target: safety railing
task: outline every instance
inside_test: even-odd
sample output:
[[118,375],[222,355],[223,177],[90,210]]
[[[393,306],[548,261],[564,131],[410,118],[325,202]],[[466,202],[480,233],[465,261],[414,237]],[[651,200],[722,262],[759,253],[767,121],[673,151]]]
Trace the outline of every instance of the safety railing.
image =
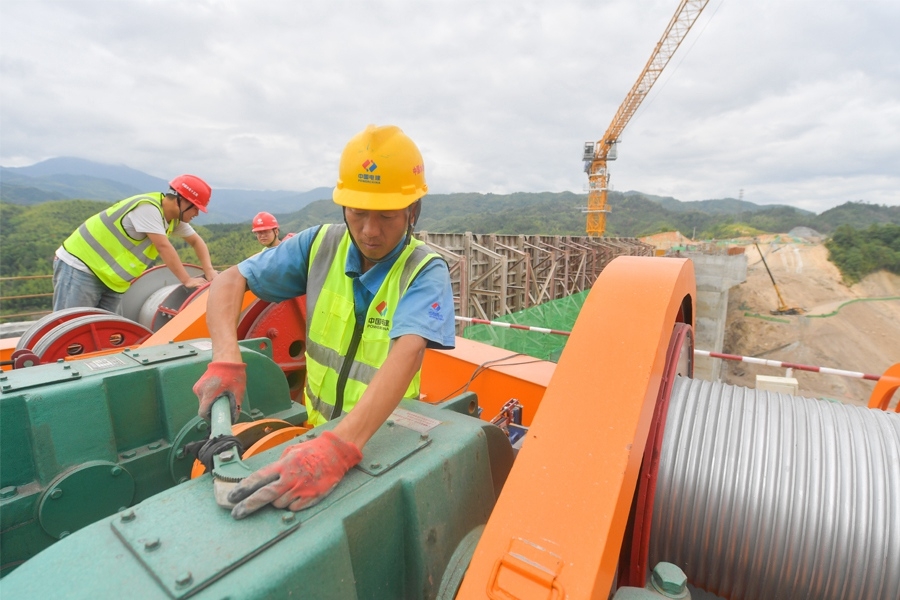
[[[20,320],[27,317],[39,317],[52,312],[52,275],[32,275],[30,276],[20,276],[0,277],[0,317],[0,321],[11,321]],[[50,292],[17,294],[8,294],[7,291],[10,284],[27,281],[42,281],[46,281],[48,285],[42,287],[50,288]],[[37,305],[25,310],[7,309],[12,301],[17,305],[23,300],[34,300],[37,299],[45,299],[31,304]]]
[[[0,322],[7,322],[44,316],[52,312],[52,275],[12,276],[0,277]],[[7,290],[10,284],[14,286],[19,282],[32,281],[47,281],[45,288],[51,290],[47,292],[18,294],[12,293],[7,294]],[[35,302],[33,307],[23,310],[9,309],[10,302],[17,304],[21,301],[43,299],[39,302]],[[233,265],[222,265],[213,267],[220,272]]]

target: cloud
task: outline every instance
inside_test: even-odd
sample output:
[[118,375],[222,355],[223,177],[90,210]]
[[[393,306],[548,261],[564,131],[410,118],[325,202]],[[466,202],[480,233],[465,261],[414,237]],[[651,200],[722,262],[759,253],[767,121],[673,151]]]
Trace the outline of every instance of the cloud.
[[[342,145],[368,123],[397,123],[422,147],[432,192],[583,191],[586,181],[580,160],[583,142],[600,139],[678,6],[673,0],[455,2],[451,4],[407,0],[329,3],[146,0],[4,0],[0,8],[0,165],[19,166],[54,156],[75,156],[133,167],[161,177],[196,171],[217,187],[305,190],[333,183]],[[900,205],[900,48],[893,40],[900,21],[900,5],[890,0],[853,3],[763,0],[753,3],[712,0],[623,134],[618,160],[610,165],[613,187],[691,200],[739,195],[751,201],[787,203],[819,212],[851,199]]]

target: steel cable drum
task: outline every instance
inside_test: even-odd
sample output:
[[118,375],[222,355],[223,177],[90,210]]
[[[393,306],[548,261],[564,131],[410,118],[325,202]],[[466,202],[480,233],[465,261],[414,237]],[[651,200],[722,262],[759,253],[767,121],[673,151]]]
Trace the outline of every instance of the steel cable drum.
[[121,316],[112,314],[91,314],[72,319],[52,329],[34,344],[33,351],[40,359],[42,364],[73,356],[99,351],[126,347],[139,344],[152,335],[151,331],[145,327]]
[[692,585],[730,599],[808,598],[877,600],[900,597],[900,459],[900,414],[678,377],[673,389],[661,453],[650,540],[650,564],[668,560],[684,569]]
[[100,314],[115,316],[115,313],[98,308],[90,307],[74,307],[53,312],[34,322],[22,335],[19,339],[16,345],[16,350],[31,349],[49,332],[66,322],[83,316]]
[[[149,328],[153,326],[153,319],[160,304],[167,294],[153,299],[148,317],[145,307],[153,294],[163,288],[170,286],[170,291],[180,286],[180,281],[165,264],[150,268],[132,281],[130,287],[122,296],[122,315]],[[184,263],[183,266],[190,277],[204,277],[203,269],[195,265]]]

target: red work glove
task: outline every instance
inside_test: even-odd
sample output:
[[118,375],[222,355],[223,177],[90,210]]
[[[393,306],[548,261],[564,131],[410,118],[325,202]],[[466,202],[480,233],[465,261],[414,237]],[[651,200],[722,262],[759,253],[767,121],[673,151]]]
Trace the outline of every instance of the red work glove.
[[260,469],[242,481],[228,494],[228,501],[236,504],[231,512],[234,519],[241,519],[270,503],[277,508],[288,508],[293,511],[298,511],[316,504],[325,497],[335,488],[346,472],[362,459],[362,454],[354,444],[344,441],[330,431],[325,431],[320,436],[287,448],[278,461]]
[[210,419],[211,407],[215,400],[225,394],[230,400],[233,423],[237,422],[240,414],[240,407],[246,391],[246,365],[242,363],[237,363],[222,361],[214,361],[209,363],[206,371],[193,387],[193,391],[199,399],[199,407],[198,414],[205,419]]

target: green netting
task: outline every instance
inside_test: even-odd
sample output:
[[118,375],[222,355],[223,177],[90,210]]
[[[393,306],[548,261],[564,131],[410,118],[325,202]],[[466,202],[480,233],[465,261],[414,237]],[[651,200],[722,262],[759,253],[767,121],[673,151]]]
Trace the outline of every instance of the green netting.
[[[464,338],[485,343],[544,360],[557,361],[568,339],[568,336],[511,329],[487,325],[469,325],[463,331]],[[589,291],[587,290],[567,297],[552,301],[511,314],[491,319],[495,321],[567,331],[571,331]]]

